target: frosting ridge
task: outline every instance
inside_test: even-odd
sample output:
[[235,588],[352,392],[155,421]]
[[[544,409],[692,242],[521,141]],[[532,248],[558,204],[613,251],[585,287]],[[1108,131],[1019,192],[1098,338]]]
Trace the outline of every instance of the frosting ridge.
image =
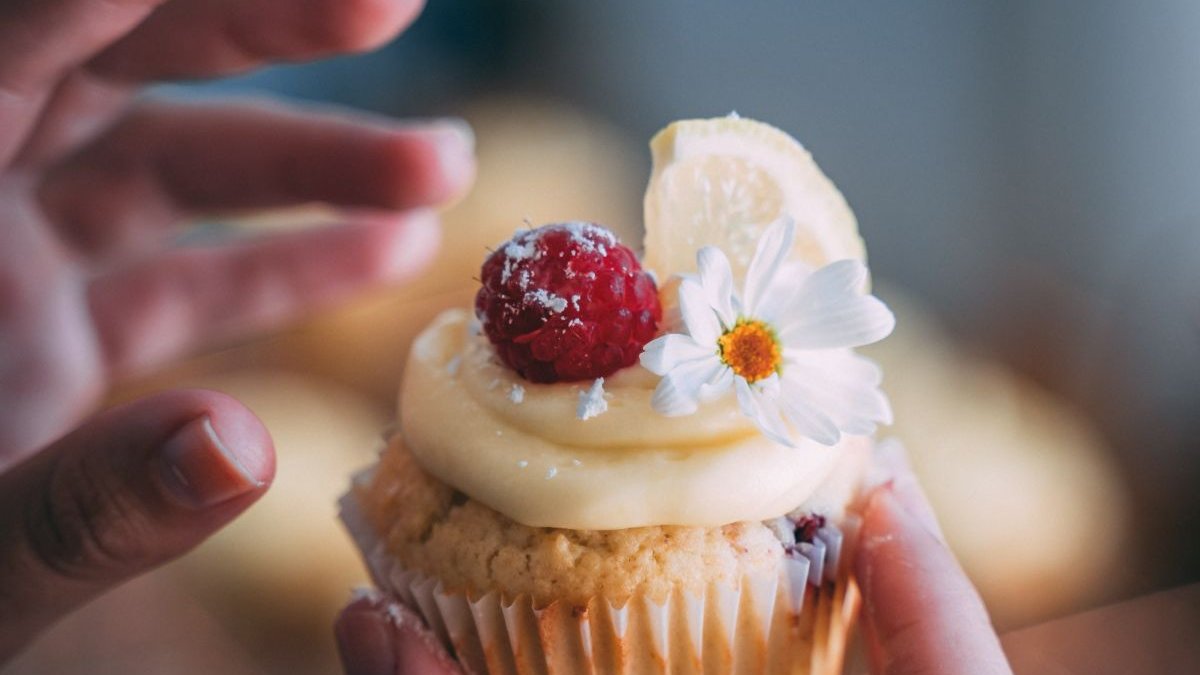
[[809,498],[834,469],[843,447],[869,444],[867,437],[848,436],[832,449],[807,440],[790,449],[763,436],[730,397],[704,404],[699,412],[688,417],[663,417],[649,405],[657,378],[639,366],[628,367],[605,380],[607,412],[585,421],[575,417],[579,394],[593,383],[532,384],[497,362],[485,338],[469,333],[470,315],[464,310],[449,310],[437,318],[414,342],[400,393],[400,419],[407,446],[426,470],[471,497],[526,525],[601,530],[657,525],[717,526],[745,520],[764,520],[785,514]]

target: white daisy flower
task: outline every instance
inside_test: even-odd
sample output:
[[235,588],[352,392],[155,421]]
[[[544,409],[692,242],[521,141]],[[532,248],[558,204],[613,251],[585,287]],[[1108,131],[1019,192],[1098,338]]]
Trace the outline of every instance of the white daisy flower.
[[709,246],[697,252],[698,274],[684,276],[679,287],[679,305],[686,333],[668,333],[647,344],[641,356],[642,366],[663,377],[651,398],[654,409],[667,416],[694,414],[700,402],[714,399],[734,388],[741,410],[771,439],[794,448],[803,436],[825,445],[837,444],[843,434],[870,435],[878,423],[891,424],[891,407],[879,387],[881,372],[877,365],[851,350],[886,337],[894,329],[895,317],[878,298],[862,292],[868,269],[858,260],[840,260],[814,270],[803,264],[785,260],[791,250],[795,227],[789,218],[772,224],[761,237],[740,295],[735,292],[730,264],[722,250]]

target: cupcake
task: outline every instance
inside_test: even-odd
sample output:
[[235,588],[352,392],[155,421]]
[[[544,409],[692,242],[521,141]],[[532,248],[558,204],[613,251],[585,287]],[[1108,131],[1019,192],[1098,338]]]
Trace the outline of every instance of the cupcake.
[[399,421],[376,465],[356,476],[341,513],[379,588],[417,611],[469,672],[487,673],[837,673],[857,608],[857,591],[849,573],[858,499],[876,424],[891,421],[878,368],[852,350],[888,335],[895,321],[886,307],[869,293],[862,244],[846,202],[797,142],[771,126],[735,117],[674,123],[652,141],[655,165],[646,199],[646,240],[643,260],[596,223],[568,222],[519,231],[483,261],[475,307],[444,312],[415,340],[400,389]]

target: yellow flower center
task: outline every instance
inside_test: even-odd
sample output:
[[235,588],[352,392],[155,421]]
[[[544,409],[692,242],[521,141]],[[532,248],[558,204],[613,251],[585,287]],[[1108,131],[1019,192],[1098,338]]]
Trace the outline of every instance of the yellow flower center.
[[782,361],[781,350],[772,330],[762,322],[741,320],[717,340],[722,361],[748,382],[752,383],[768,377],[778,371]]

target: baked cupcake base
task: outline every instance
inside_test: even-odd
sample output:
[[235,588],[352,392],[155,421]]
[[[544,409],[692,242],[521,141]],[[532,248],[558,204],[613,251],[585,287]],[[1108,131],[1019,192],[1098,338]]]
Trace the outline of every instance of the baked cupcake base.
[[[372,472],[359,475],[355,489],[341,500],[341,515],[379,588],[416,611],[468,672],[496,674],[653,673],[838,674],[858,605],[858,591],[849,573],[858,521],[854,514],[843,514],[838,525],[826,524],[818,529],[812,543],[795,546],[793,553],[762,560],[749,553],[749,564],[724,570],[726,575],[698,585],[685,573],[676,578],[662,569],[652,584],[638,584],[634,591],[612,583],[596,585],[581,595],[577,588],[545,591],[535,584],[513,594],[485,588],[443,568],[437,579],[426,571],[406,567],[395,554],[394,533],[380,533],[377,513],[380,498],[405,504],[412,519],[397,528],[411,537],[418,528],[427,541],[434,526],[423,508],[446,513],[456,508],[483,509],[427,476],[372,489]],[[745,524],[749,535],[732,526],[727,535],[735,549],[755,545],[758,524]],[[385,453],[384,462],[408,462],[411,458],[396,443]],[[565,532],[533,527],[539,537]],[[537,579],[512,582],[516,589]],[[502,525],[504,517],[490,512]]]

